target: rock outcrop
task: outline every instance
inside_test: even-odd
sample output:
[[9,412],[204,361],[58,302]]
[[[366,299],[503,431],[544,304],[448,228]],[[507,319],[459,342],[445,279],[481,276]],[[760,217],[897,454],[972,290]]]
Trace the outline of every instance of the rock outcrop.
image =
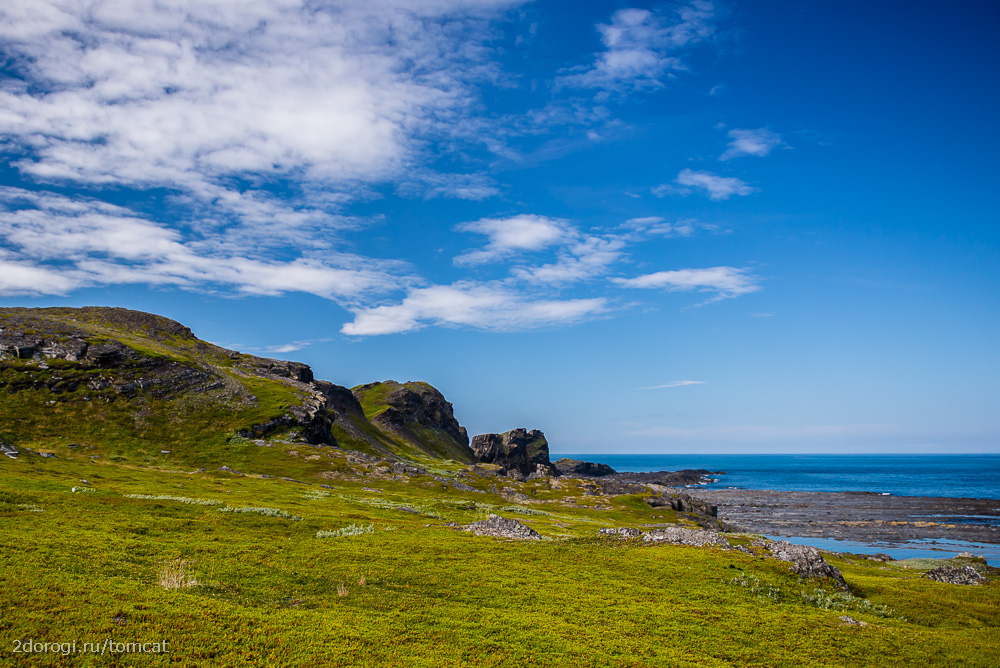
[[514,519],[507,519],[491,513],[487,520],[476,522],[468,526],[466,530],[481,536],[489,536],[519,540],[541,540],[542,536],[529,527]]
[[481,462],[495,464],[501,467],[503,473],[519,480],[525,480],[533,476],[559,476],[559,471],[550,463],[548,444],[542,432],[538,430],[528,430],[520,428],[500,434],[480,434],[472,439],[471,448],[476,458]]
[[730,548],[730,543],[717,532],[679,527],[666,527],[645,533],[641,538],[646,542],[665,542],[669,543],[703,547],[708,546],[716,546],[726,548]]
[[562,476],[577,476],[600,477],[614,474],[617,472],[608,465],[597,463],[566,458],[562,458],[552,464]]
[[926,572],[922,577],[944,583],[956,585],[976,585],[985,584],[986,578],[974,568],[970,566],[961,566],[945,565]]
[[803,577],[828,577],[833,579],[841,589],[847,590],[847,585],[838,569],[826,562],[817,548],[810,546],[792,544],[786,541],[775,541],[768,544],[768,548],[772,556],[780,560],[791,563],[792,571]]
[[383,434],[407,447],[415,448],[425,454],[434,457],[452,459],[465,463],[474,463],[476,458],[469,446],[469,439],[466,429],[460,425],[454,416],[453,407],[436,388],[424,382],[414,382],[400,383],[390,380],[354,387],[352,392],[364,410],[365,417]]

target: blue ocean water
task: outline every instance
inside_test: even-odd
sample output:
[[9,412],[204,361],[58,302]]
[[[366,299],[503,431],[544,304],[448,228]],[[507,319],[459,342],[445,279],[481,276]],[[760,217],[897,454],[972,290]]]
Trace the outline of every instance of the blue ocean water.
[[[606,464],[621,472],[668,471],[688,469],[703,469],[719,473],[705,487],[829,492],[858,491],[907,496],[1000,499],[1000,455],[632,455],[560,455],[551,458],[567,457]],[[900,543],[867,543],[811,537],[771,536],[836,552],[887,553],[897,559],[929,557],[950,559],[963,551],[985,557],[990,565],[1000,566],[1000,545],[948,540],[919,540]],[[970,522],[994,523],[996,518],[967,517]]]
[[701,455],[649,455],[597,454],[561,455],[552,458],[567,457],[606,464],[618,471],[636,472],[665,470],[700,469],[726,473],[712,476],[716,480],[706,487],[832,492],[849,491],[864,491],[904,496],[929,496],[1000,499],[1000,455]]

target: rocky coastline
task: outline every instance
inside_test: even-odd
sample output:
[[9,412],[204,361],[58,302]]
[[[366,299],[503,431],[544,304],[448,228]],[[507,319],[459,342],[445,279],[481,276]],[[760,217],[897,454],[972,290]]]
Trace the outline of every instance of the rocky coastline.
[[810,537],[892,544],[915,540],[952,540],[970,542],[1000,544],[1000,500],[935,497],[895,496],[861,492],[815,492],[702,488],[692,491],[698,498],[718,507],[718,517],[750,532],[771,535]]

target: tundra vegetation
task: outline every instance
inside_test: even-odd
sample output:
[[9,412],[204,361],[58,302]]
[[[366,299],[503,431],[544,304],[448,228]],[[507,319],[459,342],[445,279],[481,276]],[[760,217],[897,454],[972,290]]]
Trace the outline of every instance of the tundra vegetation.
[[[338,403],[282,421],[292,408],[315,399],[307,380],[259,370],[261,362],[205,344],[170,324],[108,309],[49,311],[45,319],[17,309],[3,309],[0,336],[55,338],[115,341],[136,355],[112,366],[33,355],[0,359],[0,440],[11,453],[0,459],[0,653],[22,666],[108,665],[102,655],[12,654],[15,640],[169,643],[169,654],[118,654],[113,665],[558,666],[993,666],[1000,664],[1000,584],[994,572],[973,559],[955,560],[986,573],[986,584],[959,586],[920,577],[942,561],[888,562],[824,555],[843,575],[848,592],[829,579],[802,579],[783,563],[754,550],[757,537],[730,533],[728,542],[747,551],[597,535],[602,528],[695,526],[691,515],[646,503],[647,494],[603,494],[582,478],[536,476],[519,481],[490,466],[463,461],[461,433],[440,416],[439,395],[420,384],[410,389],[433,409],[423,422],[444,426],[414,428],[404,406],[379,425],[380,406],[406,394],[407,383],[365,388],[360,409]],[[521,541],[474,535],[462,528],[493,515],[517,519],[547,540]],[[190,383],[191,390],[178,393],[155,381],[157,372]],[[331,439],[304,436],[313,425],[326,423]]]

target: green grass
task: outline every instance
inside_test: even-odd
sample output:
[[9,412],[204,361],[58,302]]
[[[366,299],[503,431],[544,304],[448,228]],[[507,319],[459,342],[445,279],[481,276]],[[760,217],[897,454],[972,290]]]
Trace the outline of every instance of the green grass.
[[[872,562],[833,559],[852,588],[851,597],[840,596],[830,584],[800,581],[783,563],[735,552],[596,538],[597,527],[655,521],[641,510],[641,497],[611,497],[612,511],[570,507],[561,501],[581,491],[569,485],[521,508],[545,511],[546,515],[506,511],[554,541],[520,543],[473,536],[445,523],[468,523],[510,504],[492,494],[461,494],[426,476],[401,481],[353,476],[319,479],[333,488],[210,472],[198,473],[77,459],[26,457],[0,462],[0,651],[10,660],[14,640],[67,641],[169,642],[170,655],[116,655],[115,665],[180,665],[497,666],[995,666],[1000,655],[1000,582],[977,587],[956,587],[919,578],[920,571]],[[107,665],[107,656],[18,655],[18,665]],[[282,513],[230,513],[199,501],[217,501],[231,508],[273,509]],[[177,588],[161,585],[168,569],[183,567]],[[870,624],[849,628],[838,620],[844,613]],[[400,505],[436,514],[440,519],[399,510]],[[86,478],[95,492],[71,493]]]

